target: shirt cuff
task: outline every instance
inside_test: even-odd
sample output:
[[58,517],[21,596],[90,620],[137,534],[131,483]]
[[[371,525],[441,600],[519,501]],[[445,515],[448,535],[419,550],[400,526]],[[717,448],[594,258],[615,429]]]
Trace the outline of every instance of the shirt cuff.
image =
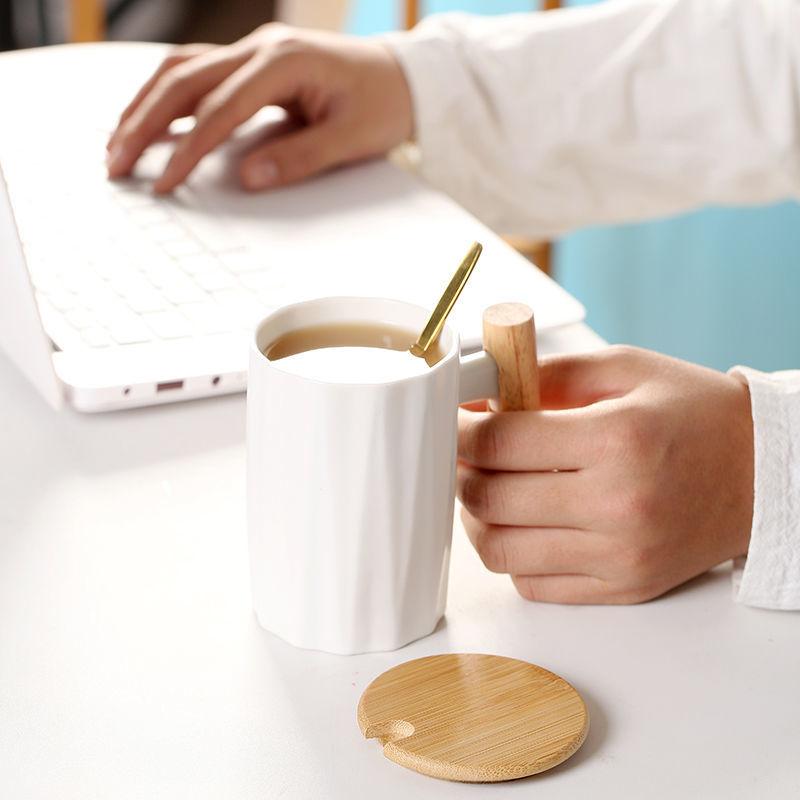
[[755,482],[753,519],[750,543],[744,568],[739,577],[735,600],[747,605],[773,609],[800,609],[800,371],[787,371],[768,374],[744,367],[735,367],[730,372],[745,379],[749,386],[754,430]]

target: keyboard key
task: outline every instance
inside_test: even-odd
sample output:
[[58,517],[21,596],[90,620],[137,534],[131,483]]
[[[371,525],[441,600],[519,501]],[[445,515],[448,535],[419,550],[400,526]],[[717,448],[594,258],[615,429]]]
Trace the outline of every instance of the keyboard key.
[[103,279],[110,279],[119,273],[122,269],[131,269],[130,265],[124,262],[119,258],[107,252],[104,254],[91,254],[90,259],[91,269],[97,276]]
[[125,298],[138,295],[152,291],[152,285],[144,276],[133,270],[131,270],[109,278],[108,285],[111,289],[121,296]]
[[208,300],[208,294],[196,285],[189,282],[185,283],[181,283],[168,286],[163,289],[164,296],[171,304],[178,305],[196,303]]
[[198,195],[185,187],[178,187],[184,189],[189,193],[183,197],[186,204],[175,210],[176,217],[197,240],[201,242],[207,252],[220,253],[243,248],[242,238],[233,233],[230,228],[230,222],[217,211],[212,209],[205,211],[188,205],[192,203],[202,202]]
[[46,296],[53,307],[60,311],[65,311],[74,308],[78,305],[78,298],[74,293],[66,291],[56,291],[54,292],[48,292]]
[[88,260],[93,272],[103,278],[109,280],[121,275],[129,274],[136,271],[139,265],[138,259],[144,250],[132,241],[126,245],[119,243],[113,242],[104,244],[101,248],[90,250],[87,254]]
[[129,211],[128,217],[133,223],[139,227],[146,227],[150,225],[172,222],[171,218],[164,208],[160,207],[156,202],[149,205],[141,205],[132,207]]
[[113,201],[122,208],[126,209],[130,209],[146,207],[152,207],[157,202],[153,195],[147,190],[138,185],[115,182],[110,184],[113,190]]
[[213,293],[214,300],[237,322],[240,328],[250,328],[266,314],[265,305],[259,301],[250,293],[240,289],[231,289]]
[[241,308],[250,307],[257,302],[251,292],[241,288],[236,288],[212,292],[213,299],[225,308]]
[[214,271],[205,272],[195,275],[194,279],[201,288],[209,292],[215,292],[220,290],[231,289],[237,286],[235,279],[232,276],[220,269]]
[[[272,307],[278,307],[303,301],[309,299],[309,291],[307,286],[285,283],[272,289],[263,290],[257,293],[260,300]],[[315,286],[315,293],[319,296],[336,293],[325,291]]]
[[128,306],[132,311],[138,314],[149,312],[154,312],[163,310],[167,308],[168,304],[163,296],[158,292],[151,288],[147,288],[137,292],[128,294],[125,299]]
[[87,328],[81,332],[83,341],[91,347],[104,347],[112,344],[112,340],[108,333],[103,329],[98,327],[90,327],[92,328]]
[[276,277],[273,271],[262,271],[258,272],[252,272],[243,274],[239,276],[239,281],[246,287],[258,291],[276,289],[282,286],[284,281]]
[[165,311],[152,314],[143,315],[142,318],[158,337],[168,339],[178,338],[189,336],[192,332],[192,327],[186,318],[176,312]]
[[125,308],[116,293],[111,290],[107,285],[104,284],[93,289],[86,291],[81,294],[81,299],[82,305],[91,310],[97,315],[100,312],[106,311],[111,314],[116,313],[115,309],[122,305],[123,310]]
[[203,246],[197,241],[188,237],[180,240],[162,242],[162,248],[167,255],[175,259],[187,256],[198,254],[203,252]]
[[175,262],[157,246],[145,246],[144,243],[140,243],[135,249],[126,254],[126,261],[128,265],[143,273],[148,273],[152,271],[157,271],[174,267]]
[[162,244],[168,242],[179,242],[187,239],[187,234],[184,228],[175,222],[171,221],[150,226],[147,230],[146,234],[149,240]]
[[180,306],[180,312],[190,320],[201,333],[208,334],[222,333],[236,330],[239,326],[229,313],[224,310],[221,306],[213,302],[205,302],[201,303],[192,303]]
[[65,289],[74,293],[80,298],[87,292],[91,292],[104,287],[105,283],[102,278],[89,268],[74,268],[62,274],[61,278],[63,282]]
[[151,269],[148,269],[143,273],[152,284],[159,289],[163,289],[169,286],[174,286],[189,283],[191,283],[191,279],[186,276],[183,272],[176,267],[174,262]]
[[83,330],[91,327],[94,323],[94,317],[85,310],[81,308],[76,308],[64,313],[64,318],[68,324],[77,330]]
[[219,258],[225,268],[236,274],[259,271],[265,270],[265,259],[263,255],[258,255],[247,249],[243,249],[219,254]]
[[281,304],[280,298],[282,293],[280,290],[270,289],[256,291],[256,296],[260,302],[264,305],[265,308],[275,308]]
[[110,323],[108,327],[108,331],[113,340],[119,344],[130,344],[146,342],[154,339],[153,334],[148,328],[140,319],[134,317]]
[[177,258],[176,264],[181,270],[190,275],[196,275],[205,272],[214,271],[220,269],[220,263],[216,257],[208,253],[199,253]]
[[89,309],[96,319],[98,324],[103,327],[109,329],[111,325],[118,323],[124,325],[130,322],[132,323],[138,320],[138,315],[132,312],[124,301],[115,295],[106,303]]

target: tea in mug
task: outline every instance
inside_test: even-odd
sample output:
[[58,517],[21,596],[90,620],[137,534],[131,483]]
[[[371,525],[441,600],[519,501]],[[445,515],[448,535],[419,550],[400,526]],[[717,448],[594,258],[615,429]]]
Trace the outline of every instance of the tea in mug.
[[417,338],[417,331],[390,324],[354,321],[327,323],[299,328],[280,337],[263,350],[269,361],[280,361],[282,369],[304,377],[338,383],[371,383],[392,381],[424,373],[445,355],[438,343],[431,346],[425,359],[414,356],[408,351]]

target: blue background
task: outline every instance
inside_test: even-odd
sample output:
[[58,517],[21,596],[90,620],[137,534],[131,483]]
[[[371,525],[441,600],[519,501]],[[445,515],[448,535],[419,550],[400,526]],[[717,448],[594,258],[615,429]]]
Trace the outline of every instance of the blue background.
[[[709,209],[658,222],[581,230],[561,240],[556,247],[554,276],[587,306],[589,323],[609,341],[637,344],[724,370],[738,362],[766,370],[800,367],[800,315],[796,309],[800,291],[800,206],[792,202],[751,209]],[[353,3],[349,29],[363,34],[397,28],[400,3],[395,0],[361,0]],[[535,3],[506,0],[502,2],[430,0],[422,4],[426,14],[458,9],[478,13],[506,13],[531,10]],[[569,5],[587,4],[594,0],[573,1]]]

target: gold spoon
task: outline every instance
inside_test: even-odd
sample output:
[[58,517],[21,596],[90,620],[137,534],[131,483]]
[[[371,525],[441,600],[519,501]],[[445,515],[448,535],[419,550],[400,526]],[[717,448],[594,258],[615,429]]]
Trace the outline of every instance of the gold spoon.
[[438,339],[444,324],[462,291],[480,256],[483,249],[481,243],[475,242],[460,264],[427,322],[416,343],[411,346],[410,353],[421,358],[425,358],[429,349]]

